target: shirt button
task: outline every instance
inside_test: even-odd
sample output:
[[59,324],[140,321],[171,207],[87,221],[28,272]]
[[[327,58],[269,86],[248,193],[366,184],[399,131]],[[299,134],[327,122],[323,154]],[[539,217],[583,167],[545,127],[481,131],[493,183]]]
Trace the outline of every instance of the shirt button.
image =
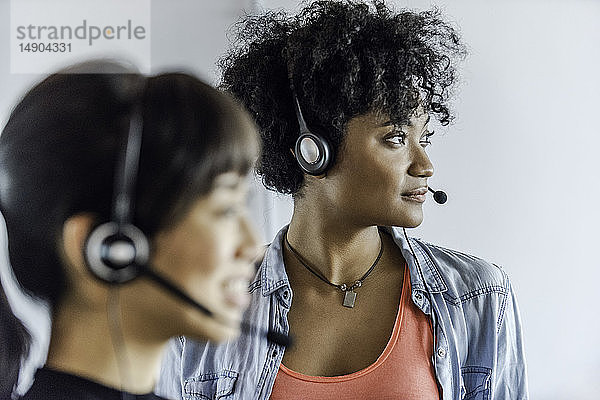
[[274,349],[272,353],[272,358],[276,358],[278,354],[278,350],[276,349]]
[[287,290],[283,292],[282,297],[286,300],[287,300],[289,296],[289,292]]
[[419,292],[415,294],[415,300],[420,303],[422,301],[423,297],[421,293]]
[[437,350],[437,354],[440,358],[444,358],[446,356],[446,352],[445,348],[441,347],[440,346]]

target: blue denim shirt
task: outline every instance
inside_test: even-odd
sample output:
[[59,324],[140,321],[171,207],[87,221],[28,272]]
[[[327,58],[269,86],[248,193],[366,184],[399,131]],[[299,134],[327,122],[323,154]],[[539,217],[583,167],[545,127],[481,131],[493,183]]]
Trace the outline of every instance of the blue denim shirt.
[[[526,373],[519,312],[508,276],[501,268],[475,257],[429,244],[406,236],[401,228],[384,228],[392,234],[408,265],[412,288],[411,298],[418,308],[431,317],[434,329],[434,350],[433,361],[443,400],[469,399],[474,400],[504,399],[519,400],[528,398]],[[161,376],[156,390],[159,395],[175,399],[250,399],[265,400],[269,398],[285,349],[266,341],[262,336],[250,334],[222,344],[198,343],[183,337],[175,338],[170,342],[161,369]],[[251,303],[244,317],[248,321],[264,331],[270,328],[278,332],[289,332],[287,316],[293,297],[284,266],[282,248],[282,241],[287,225],[278,234],[268,249],[254,281],[250,284]]]

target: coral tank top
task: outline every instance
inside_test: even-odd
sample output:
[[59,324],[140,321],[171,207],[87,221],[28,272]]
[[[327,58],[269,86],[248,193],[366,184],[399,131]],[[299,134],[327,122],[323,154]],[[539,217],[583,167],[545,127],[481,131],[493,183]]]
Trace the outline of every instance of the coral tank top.
[[392,334],[383,352],[375,362],[367,367],[351,374],[331,377],[311,376],[293,371],[281,364],[272,390],[270,400],[299,400],[336,399],[367,400],[371,399],[384,400],[390,399],[413,400],[436,400],[440,398],[432,362],[433,346],[433,335],[429,318],[410,300],[411,286],[408,268],[406,266],[403,281],[403,285],[400,303]]

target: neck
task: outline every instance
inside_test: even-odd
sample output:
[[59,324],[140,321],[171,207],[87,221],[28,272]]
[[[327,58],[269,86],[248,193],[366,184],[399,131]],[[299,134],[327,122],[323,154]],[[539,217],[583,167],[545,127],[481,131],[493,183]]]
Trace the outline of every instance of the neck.
[[[124,324],[119,309],[115,306],[114,317],[109,314],[108,307],[100,311],[88,308],[66,297],[53,315],[52,332],[46,365],[51,368],[86,378],[112,388],[136,394],[148,393],[153,390],[160,365],[161,357],[166,341],[149,341],[136,337],[135,331]],[[118,325],[116,329],[111,328],[110,318],[116,319]]]
[[329,210],[318,207],[307,207],[305,203],[300,207],[295,203],[293,216],[287,233],[289,242],[308,264],[332,283],[337,284],[353,282],[361,277],[372,265],[380,251],[381,241],[377,226],[363,226],[352,223]]

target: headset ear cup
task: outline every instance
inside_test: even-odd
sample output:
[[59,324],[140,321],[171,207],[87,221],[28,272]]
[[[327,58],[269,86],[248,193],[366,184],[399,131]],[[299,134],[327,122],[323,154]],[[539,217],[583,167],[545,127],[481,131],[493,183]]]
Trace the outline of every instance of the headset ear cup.
[[147,263],[149,258],[149,244],[145,235],[136,227],[130,224],[119,227],[116,222],[108,222],[97,227],[91,232],[86,241],[84,249],[85,260],[88,268],[95,277],[107,283],[118,284],[130,281],[138,277],[141,271],[141,267]]
[[331,152],[329,144],[327,140],[321,136],[312,132],[306,131],[300,135],[296,141],[294,152],[296,158],[299,165],[304,172],[310,175],[316,176],[324,174],[331,164]]

